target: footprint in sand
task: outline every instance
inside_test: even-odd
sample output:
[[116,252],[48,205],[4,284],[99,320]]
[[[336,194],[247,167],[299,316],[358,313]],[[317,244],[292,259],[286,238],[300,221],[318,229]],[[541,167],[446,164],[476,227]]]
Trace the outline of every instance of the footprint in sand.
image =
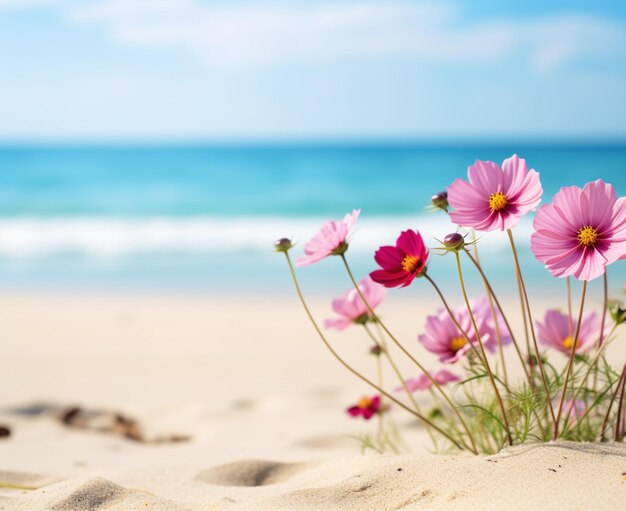
[[211,485],[252,487],[263,486],[282,483],[313,466],[309,463],[283,463],[264,460],[244,460],[236,462],[222,465],[205,470],[196,475],[195,479]]

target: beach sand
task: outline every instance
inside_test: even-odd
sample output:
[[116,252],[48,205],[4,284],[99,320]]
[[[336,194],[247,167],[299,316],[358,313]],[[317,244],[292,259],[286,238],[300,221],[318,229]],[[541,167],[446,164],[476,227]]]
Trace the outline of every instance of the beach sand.
[[[374,431],[374,424],[349,418],[343,410],[370,390],[340,367],[316,337],[298,304],[290,298],[94,295],[25,293],[0,297],[0,425],[10,426],[11,436],[0,439],[0,510],[157,510],[270,509],[353,510],[472,509],[621,509],[626,503],[626,447],[622,444],[557,444],[518,446],[490,456],[432,455],[425,431],[398,409],[393,415],[410,450],[399,455],[360,454],[360,444],[352,436]],[[382,305],[381,314],[397,334],[432,368],[438,367],[436,360],[419,349],[416,337],[426,315],[439,304],[391,300]],[[374,360],[367,353],[370,344],[357,329],[329,335],[334,345],[360,369],[374,375]],[[617,367],[626,359],[626,337],[623,331],[609,352]],[[119,436],[130,431],[127,423],[122,429],[115,414],[136,420],[142,442]],[[76,426],[68,412],[77,406],[89,425],[104,431],[68,427],[59,417]],[[312,308],[321,320],[330,314],[328,303],[315,299]],[[555,300],[546,297],[535,303],[537,315]],[[401,363],[408,376],[416,376],[409,363]],[[516,361],[511,349],[506,358],[513,369]],[[518,304],[508,300],[513,315]]]

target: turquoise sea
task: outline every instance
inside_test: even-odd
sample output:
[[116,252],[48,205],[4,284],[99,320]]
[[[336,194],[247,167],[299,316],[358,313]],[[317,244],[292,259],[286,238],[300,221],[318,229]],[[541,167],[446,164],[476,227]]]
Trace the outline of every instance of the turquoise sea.
[[[499,144],[490,145],[470,144],[305,144],[301,145],[39,146],[0,146],[0,290],[62,290],[219,293],[284,293],[292,292],[282,257],[271,252],[273,239],[291,235],[302,245],[326,218],[338,218],[354,208],[363,209],[348,254],[360,276],[374,268],[372,251],[382,244],[392,243],[401,229],[418,228],[431,240],[454,230],[444,214],[425,211],[431,195],[442,190],[457,177],[465,177],[467,166],[479,158],[499,161],[515,153],[527,159],[529,166],[540,172],[546,201],[561,187],[601,178],[615,186],[619,195],[626,195],[626,144]],[[301,272],[304,285],[310,293],[336,293],[348,285],[337,260],[328,260]],[[481,254],[491,276],[500,283],[511,280],[512,263],[505,236],[498,234],[481,238]],[[560,289],[565,283],[551,279],[528,251],[528,237],[531,231],[529,218],[516,232],[529,283],[537,289]],[[455,286],[452,259],[433,256],[430,272],[446,286]],[[618,263],[612,269],[614,289],[621,289],[626,279],[626,264]]]

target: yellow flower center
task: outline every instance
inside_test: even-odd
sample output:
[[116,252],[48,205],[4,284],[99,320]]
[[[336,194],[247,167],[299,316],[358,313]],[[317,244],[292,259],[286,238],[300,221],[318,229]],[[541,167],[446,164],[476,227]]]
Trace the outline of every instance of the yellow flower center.
[[578,230],[577,238],[580,244],[581,245],[586,247],[595,245],[598,239],[598,234],[597,230],[593,227],[589,225],[585,225]]
[[491,194],[489,200],[489,205],[492,211],[496,212],[500,211],[505,208],[508,202],[506,197],[503,192],[499,191],[498,192]]
[[563,338],[562,344],[564,348],[570,350],[573,344],[573,339],[571,336],[567,336],[564,340]]
[[368,397],[363,397],[358,401],[357,406],[359,409],[364,410],[368,409],[372,403],[372,400]]
[[415,272],[419,265],[420,261],[418,257],[411,255],[406,255],[402,261],[401,266],[404,271],[411,273]]
[[462,348],[467,344],[467,340],[463,337],[456,337],[450,340],[450,349],[455,352],[459,351]]

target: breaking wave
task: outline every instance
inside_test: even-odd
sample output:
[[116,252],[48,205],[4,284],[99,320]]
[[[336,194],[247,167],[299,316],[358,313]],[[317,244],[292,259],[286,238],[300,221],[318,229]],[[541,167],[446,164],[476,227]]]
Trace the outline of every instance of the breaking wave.
[[[148,218],[96,217],[13,217],[0,219],[0,258],[37,258],[68,254],[101,258],[120,258],[154,254],[213,254],[246,251],[256,253],[271,252],[274,239],[287,236],[302,244],[314,233],[326,219],[314,217],[220,217],[208,216],[178,217],[157,216]],[[414,216],[380,216],[360,218],[352,237],[351,252],[369,254],[380,245],[393,243],[400,231],[411,228],[420,230],[430,246],[436,245],[434,238],[441,238],[455,229],[444,214],[425,214]],[[481,246],[499,250],[506,247],[507,241],[503,233],[490,233],[482,236]],[[520,243],[527,242],[531,230],[530,222],[520,225],[517,237]]]

